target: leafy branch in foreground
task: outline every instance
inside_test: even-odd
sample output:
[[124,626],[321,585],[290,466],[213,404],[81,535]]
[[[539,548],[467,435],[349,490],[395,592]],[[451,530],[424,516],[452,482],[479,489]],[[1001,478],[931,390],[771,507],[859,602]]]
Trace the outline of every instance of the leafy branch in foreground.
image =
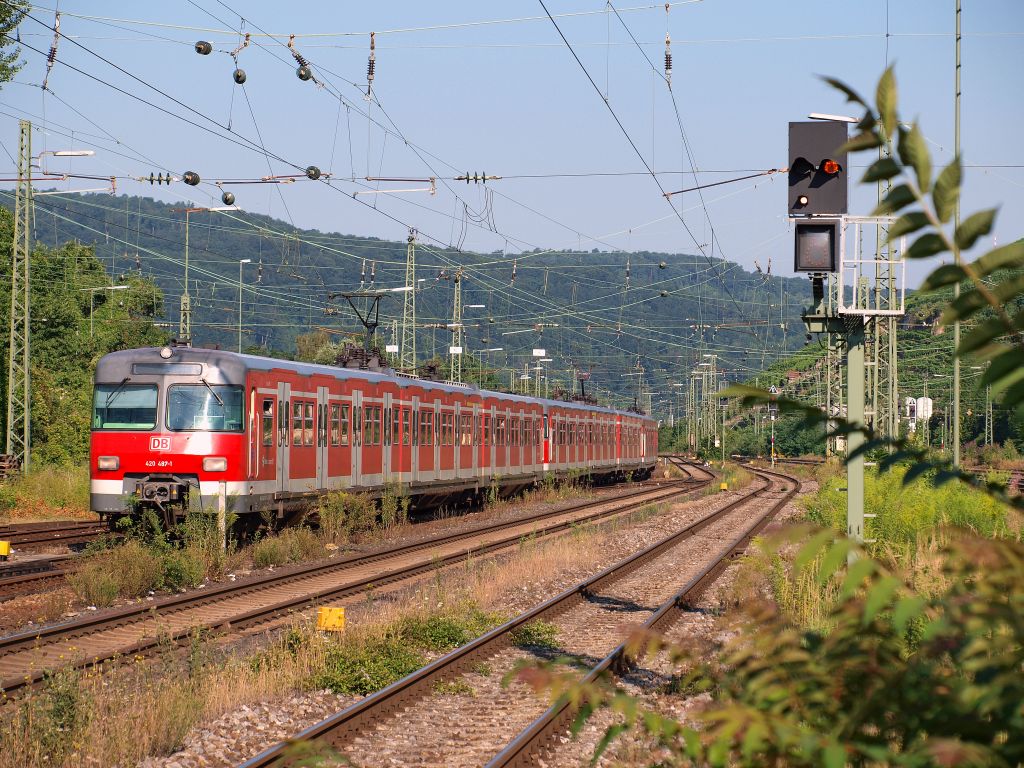
[[[1017,542],[956,536],[942,553],[947,587],[934,596],[922,594],[873,559],[862,557],[844,571],[848,553],[856,545],[825,530],[811,536],[794,558],[794,577],[811,568],[819,581],[839,580],[841,599],[831,613],[830,630],[824,634],[796,627],[770,601],[756,601],[740,606],[739,630],[722,647],[698,648],[671,644],[658,635],[636,632],[627,643],[631,659],[664,652],[682,672],[671,687],[693,692],[711,691],[714,703],[693,715],[694,726],[642,707],[637,699],[613,688],[607,679],[581,686],[575,673],[550,665],[535,667],[520,675],[537,689],[545,689],[579,708],[576,729],[598,708],[614,711],[617,722],[607,730],[594,759],[623,731],[637,730],[670,761],[680,764],[830,766],[882,764],[904,766],[1014,766],[1024,759],[1024,627],[1024,546]],[[788,542],[808,535],[803,527],[787,535]]]
[[[575,706],[577,731],[597,709],[611,710],[618,716],[598,746],[598,756],[626,731],[633,729],[659,750],[650,758],[668,764],[824,766],[834,768],[850,765],[948,766],[959,765],[1016,766],[1024,760],[1024,543],[954,534],[939,554],[943,585],[928,595],[866,555],[845,566],[854,544],[829,530],[812,535],[793,560],[793,577],[812,568],[820,583],[841,584],[825,632],[798,626],[771,601],[756,601],[740,607],[740,628],[723,647],[710,649],[713,659],[652,635],[635,635],[629,645],[633,659],[664,651],[683,672],[675,687],[712,694],[712,702],[688,725],[641,706],[637,698],[616,689],[608,678],[582,685],[575,673],[545,664],[522,671],[519,677]],[[895,75],[890,67],[877,84],[875,109],[841,81],[827,80],[865,111],[848,151],[870,151],[894,142],[897,152],[870,165],[862,181],[898,180],[872,215],[895,215],[887,238],[918,235],[904,256],[918,259],[952,252],[957,263],[940,266],[930,274],[921,290],[936,291],[960,284],[964,291],[944,308],[942,323],[962,321],[970,325],[955,354],[989,363],[980,384],[989,385],[1007,407],[1024,410],[1024,239],[989,251],[968,264],[959,257],[992,231],[996,210],[975,212],[953,228],[950,224],[960,196],[961,168],[959,156],[933,177],[932,162],[918,125],[906,126],[898,117]],[[999,485],[986,483],[905,440],[880,436],[862,426],[828,416],[813,406],[786,399],[779,409],[800,414],[808,425],[829,421],[833,437],[860,432],[867,438],[857,453],[889,450],[879,463],[883,471],[901,463],[909,465],[903,483],[924,476],[937,485],[959,479],[1020,510],[1024,504]],[[746,405],[767,402],[769,392],[736,386],[727,394],[741,397]]]

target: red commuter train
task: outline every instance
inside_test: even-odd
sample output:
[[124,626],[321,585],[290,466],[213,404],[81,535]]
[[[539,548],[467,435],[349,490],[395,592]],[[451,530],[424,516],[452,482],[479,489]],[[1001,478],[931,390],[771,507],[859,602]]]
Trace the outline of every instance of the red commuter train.
[[123,350],[103,356],[96,368],[91,439],[91,509],[105,516],[117,516],[144,506],[157,510],[169,526],[193,509],[222,509],[252,521],[273,511],[279,517],[301,509],[327,491],[348,489],[378,494],[387,486],[397,486],[420,508],[455,503],[497,485],[503,494],[538,483],[546,476],[581,472],[603,480],[650,477],[657,458],[657,425],[651,418],[628,411],[481,390],[467,385],[409,377],[390,370],[363,370],[310,364],[183,346]]

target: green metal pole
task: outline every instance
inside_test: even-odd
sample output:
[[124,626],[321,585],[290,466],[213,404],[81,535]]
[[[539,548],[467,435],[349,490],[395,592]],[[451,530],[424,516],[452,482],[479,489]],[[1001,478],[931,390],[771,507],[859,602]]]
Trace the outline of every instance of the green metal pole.
[[[960,466],[960,361],[955,352],[959,346],[961,330],[959,319],[954,322],[953,337],[954,352],[953,365],[952,442],[952,460],[954,466]],[[961,0],[956,0],[955,65],[955,120],[954,155],[959,159],[960,155],[961,59]],[[960,222],[959,194],[955,200],[954,219],[954,227],[958,229]],[[954,301],[960,294],[960,283],[955,283],[954,288]],[[961,261],[959,250],[955,254],[955,262],[958,267]]]
[[[853,316],[847,336],[847,411],[849,424],[854,427],[864,427],[865,409],[865,339],[863,318]],[[851,432],[847,439],[847,536],[861,544],[864,539],[864,456],[860,455],[850,458],[856,449],[864,444],[864,435],[859,432]]]

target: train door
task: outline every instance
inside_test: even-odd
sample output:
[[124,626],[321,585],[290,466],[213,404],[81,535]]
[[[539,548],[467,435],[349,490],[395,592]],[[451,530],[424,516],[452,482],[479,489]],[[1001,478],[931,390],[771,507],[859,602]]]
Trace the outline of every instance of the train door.
[[329,476],[328,459],[328,387],[318,385],[316,395],[316,431],[315,435],[316,487],[321,490],[327,489]]
[[351,482],[353,487],[358,487],[362,485],[362,428],[363,412],[362,393],[358,390],[352,390],[351,433]]
[[291,385],[286,382],[279,382],[278,387],[277,451],[276,460],[276,491],[281,492],[287,492],[288,486],[290,461],[289,448],[289,418]]
[[433,443],[433,470],[432,479],[437,480],[441,479],[441,436],[439,431],[441,407],[441,399],[435,399],[431,405],[433,422],[431,427]]
[[408,417],[409,431],[409,443],[407,448],[409,455],[409,481],[414,481],[418,479],[419,467],[419,430],[421,398],[417,395],[413,395]]
[[550,445],[550,432],[551,428],[549,414],[543,413],[543,428],[540,435],[542,442],[542,455],[543,469],[546,471],[551,460]]
[[382,460],[382,482],[386,484],[392,480],[392,467],[393,463],[392,448],[396,440],[396,436],[392,434],[392,411],[397,408],[393,400],[393,395],[388,392],[383,392],[383,437],[381,450]]
[[[256,420],[253,427],[253,441],[255,445],[255,451],[251,475],[256,481],[265,481],[276,482],[277,437],[276,420],[276,395],[269,394],[265,391],[256,393]],[[261,484],[261,488],[265,489],[265,485]]]

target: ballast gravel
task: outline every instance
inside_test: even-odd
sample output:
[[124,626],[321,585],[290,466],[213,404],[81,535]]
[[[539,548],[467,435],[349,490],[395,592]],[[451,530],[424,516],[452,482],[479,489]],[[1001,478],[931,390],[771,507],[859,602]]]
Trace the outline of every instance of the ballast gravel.
[[[453,694],[441,690],[421,702],[414,702],[399,718],[405,725],[401,728],[389,727],[384,743],[369,732],[356,738],[351,756],[358,765],[476,765],[490,757],[499,746],[536,716],[531,700],[542,710],[545,705],[516,682],[502,688],[502,677],[519,662],[538,658],[524,649],[506,649],[462,677]],[[189,734],[181,750],[167,757],[149,756],[139,768],[188,768],[233,766],[356,701],[321,691],[240,707],[198,727]],[[523,611],[724,504],[735,494],[723,493],[669,505],[669,509],[644,521],[622,526],[608,540],[599,562],[583,566],[568,562],[506,592],[494,607],[512,615]],[[560,639],[570,639],[563,651],[594,656],[602,651],[583,630],[593,621],[584,614],[593,607],[585,604],[559,617]],[[674,554],[673,567],[679,570],[672,582],[678,587],[687,568],[707,561],[695,538],[655,561],[669,568],[664,558]],[[618,643],[624,618],[621,613],[603,621],[599,633]],[[725,521],[706,531],[701,547],[710,547],[714,539],[729,536]],[[652,594],[640,602],[655,606],[657,596]],[[360,609],[352,609],[350,621],[358,621]],[[610,588],[616,595],[628,579]],[[443,579],[458,579],[457,573],[447,573]],[[498,563],[509,556],[505,555],[494,558]]]

